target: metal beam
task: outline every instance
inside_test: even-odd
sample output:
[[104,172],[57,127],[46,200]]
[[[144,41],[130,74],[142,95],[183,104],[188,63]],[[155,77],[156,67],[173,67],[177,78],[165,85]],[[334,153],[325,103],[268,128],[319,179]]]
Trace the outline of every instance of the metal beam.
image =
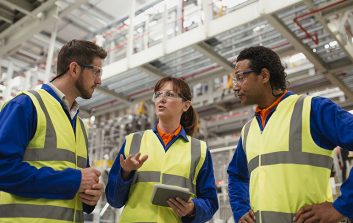
[[343,81],[338,78],[335,74],[330,71],[328,67],[322,60],[318,55],[314,54],[310,48],[306,45],[302,43],[302,42],[298,37],[293,34],[291,30],[281,21],[274,15],[270,14],[263,14],[263,17],[278,31],[288,40],[290,44],[300,51],[306,56],[309,61],[313,63],[315,68],[319,71],[334,85],[339,87],[346,95],[349,100],[353,101],[353,92],[345,85]]
[[[316,12],[315,17],[321,24],[328,33],[336,40],[340,47],[350,59],[353,63],[353,48],[351,44],[349,44],[342,39],[340,35],[339,29],[340,25],[340,19],[342,19],[342,16],[340,17],[335,21],[328,23],[326,18],[321,15],[321,14]],[[352,8],[347,8],[350,4],[351,6],[353,1],[347,1],[340,4],[343,6],[338,5],[337,7],[341,10],[349,10]],[[307,6],[309,8],[314,8],[315,6],[312,0],[304,0],[304,2]]]
[[2,2],[2,4],[12,9],[19,11],[24,14],[29,15],[33,9],[33,6],[28,2],[30,1],[20,0],[6,0]]
[[[11,26],[7,29],[0,33],[0,44],[3,40],[3,44],[0,47],[0,57],[6,54],[10,51],[29,39],[35,34],[38,33],[49,26],[53,24],[56,18],[55,15],[57,6],[55,4],[56,0],[48,0],[30,13],[34,15],[41,13],[42,17],[33,17],[32,15],[28,15],[23,18]],[[74,3],[63,10],[59,12],[59,17],[64,17],[77,8],[82,4],[86,3],[89,0],[79,0]]]
[[170,76],[162,72],[158,69],[152,65],[150,64],[145,64],[139,67],[142,71],[151,75],[156,76],[159,78],[163,78],[168,76]]
[[84,31],[85,32],[87,32],[90,33],[94,31],[89,28],[91,26],[87,25],[81,23],[83,23],[82,21],[69,18],[63,18],[64,21],[70,24],[71,24],[76,27]]
[[206,43],[204,42],[200,42],[200,43],[193,45],[192,48],[196,50],[213,61],[221,66],[229,73],[231,73],[232,72],[234,68],[233,64],[220,55],[210,46]]
[[296,49],[304,54],[310,62],[312,62],[317,69],[322,72],[327,72],[328,68],[321,58],[316,54],[313,53],[311,49],[307,45],[303,44],[301,40],[296,36],[292,32],[283,22],[274,15],[270,14],[263,14],[262,16],[267,20],[269,24],[273,26],[278,32],[288,40],[290,44],[296,48]]
[[131,102],[129,98],[113,90],[109,89],[106,88],[101,86],[97,86],[96,88],[97,92],[98,92],[108,95],[112,96],[113,98],[117,99],[122,102],[130,104],[129,103]]
[[3,8],[0,8],[0,20],[2,20],[10,24],[12,24],[14,20],[14,16],[12,12],[7,10]]

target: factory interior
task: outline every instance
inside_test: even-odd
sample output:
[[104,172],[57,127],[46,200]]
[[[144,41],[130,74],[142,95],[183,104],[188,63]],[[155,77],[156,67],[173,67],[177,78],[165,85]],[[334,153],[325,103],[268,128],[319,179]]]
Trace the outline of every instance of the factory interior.
[[[263,0],[128,0],[0,0],[0,106],[14,97],[21,91],[28,89],[39,89],[42,84],[50,81],[56,74],[56,57],[62,45],[73,39],[90,40],[103,47],[108,53],[103,65],[102,84],[96,88],[92,98],[88,100],[78,99],[80,115],[88,127],[89,155],[90,165],[102,172],[101,181],[107,184],[108,174],[127,134],[153,128],[156,120],[152,98],[153,87],[158,80],[167,76],[182,78],[190,85],[193,97],[192,103],[199,115],[199,129],[196,138],[206,141],[212,157],[219,204],[219,208],[210,222],[217,223],[234,222],[228,196],[228,181],[227,168],[236,148],[242,128],[254,115],[256,106],[243,106],[234,94],[231,74],[234,68],[234,63],[240,51],[251,46],[264,46],[272,49],[279,55],[286,70],[289,90],[295,93],[329,98],[347,111],[353,110],[353,0],[283,0],[279,1]],[[331,179],[334,196],[339,196],[339,188],[353,164],[353,153],[343,156],[339,147],[335,149],[333,175]],[[85,222],[117,222],[122,210],[109,206],[104,194],[91,215],[85,215]],[[342,172],[343,164],[348,167]]]

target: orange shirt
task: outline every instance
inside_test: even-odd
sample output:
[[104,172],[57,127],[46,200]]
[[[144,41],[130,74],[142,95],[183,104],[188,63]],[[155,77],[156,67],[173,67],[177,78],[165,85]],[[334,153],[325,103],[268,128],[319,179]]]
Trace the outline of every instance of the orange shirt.
[[257,106],[256,111],[257,114],[260,115],[261,120],[263,129],[265,127],[265,123],[268,116],[272,110],[273,108],[277,106],[284,96],[288,91],[289,90],[285,90],[282,95],[275,100],[269,107],[262,109]]
[[163,132],[164,131],[160,129],[158,125],[157,126],[157,130],[162,139],[165,146],[168,145],[169,142],[176,136],[180,133],[181,129],[181,125],[179,125],[179,127],[172,133],[171,134]]

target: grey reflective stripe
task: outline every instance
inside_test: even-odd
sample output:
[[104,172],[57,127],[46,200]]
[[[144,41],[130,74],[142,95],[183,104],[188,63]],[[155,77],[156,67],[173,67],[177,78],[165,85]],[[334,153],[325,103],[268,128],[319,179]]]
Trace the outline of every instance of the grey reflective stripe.
[[72,151],[69,151],[65,149],[54,149],[56,150],[51,149],[49,150],[45,148],[43,149],[26,149],[26,151],[23,160],[26,161],[67,161],[76,164],[76,160],[75,155]]
[[83,223],[84,221],[84,216],[83,211],[76,211],[75,218],[75,222],[78,222]]
[[169,174],[163,174],[162,180],[163,184],[172,185],[181,187],[186,188],[188,188],[190,191],[191,192],[195,194],[195,190],[191,180],[187,178],[180,176],[173,175]]
[[144,132],[145,131],[139,131],[141,132],[137,132],[133,134],[132,140],[130,148],[130,150],[129,154],[132,155],[138,153],[140,150],[141,142]]
[[262,211],[260,212],[256,212],[255,214],[257,222],[262,223],[291,223],[293,222],[293,218],[295,215],[295,214],[279,212],[266,211]]
[[[88,149],[89,145],[88,144],[88,138],[85,126],[82,120],[80,119],[82,118],[77,117],[80,123],[81,129],[83,133],[86,145],[86,149]],[[88,150],[87,153],[88,155]]]
[[42,109],[46,119],[46,134],[45,138],[44,149],[56,149],[57,145],[57,143],[56,132],[51,119],[48,112],[46,107],[41,97],[38,92],[32,90],[28,92],[32,93],[35,96],[38,101],[41,108]]
[[134,182],[160,182],[160,172],[154,171],[141,171],[136,172],[134,178],[135,176]]
[[289,143],[289,152],[295,152],[293,151],[301,152],[302,150],[302,117],[303,107],[305,96],[302,95],[297,101],[294,107],[290,122]]
[[248,163],[248,168],[249,174],[255,169],[259,166],[259,156],[254,157],[252,160],[251,159]]
[[261,164],[262,166],[266,165],[285,164],[298,164],[307,165],[326,168],[329,169],[333,168],[332,167],[332,161],[333,161],[331,157],[324,155],[308,153],[300,152],[275,152],[277,153],[273,153],[265,154],[261,155]]
[[248,121],[244,126],[244,138],[242,139],[243,149],[246,155],[246,143],[250,127],[252,120],[252,119]]
[[[19,217],[28,218],[38,218],[51,219],[68,221],[75,222],[83,222],[83,211],[77,211],[75,213],[74,209],[62,207],[45,205],[20,204],[4,204],[0,206],[0,218],[15,218]],[[74,217],[77,219],[74,221]]]
[[[86,147],[86,151],[88,157],[88,146],[89,148],[88,142],[88,138],[85,126],[81,118],[77,117],[79,120],[82,132],[84,136]],[[87,166],[87,159],[84,157],[77,156],[77,166],[82,168],[86,168]]]
[[254,213],[255,215],[256,221],[259,223],[260,223],[260,212],[259,211]]
[[44,145],[44,149],[26,149],[23,159],[25,161],[66,161],[75,164],[79,167],[83,168],[87,166],[87,159],[83,157],[77,157],[77,163],[76,161],[76,154],[73,152],[66,149],[57,148],[57,141],[56,132],[51,119],[42,99],[38,92],[32,90],[28,92],[33,94],[38,101],[41,108],[44,114],[46,121],[46,133]]
[[201,157],[201,144],[200,140],[191,137],[191,160],[190,171],[189,180],[185,182],[188,184],[186,185],[190,190],[193,193],[197,192],[196,191],[195,185],[193,185],[192,181],[195,179],[196,169],[197,166],[200,161]]
[[[302,117],[303,107],[305,96],[301,96],[297,101],[294,107],[290,122],[289,143],[289,151],[275,152],[261,155],[261,166],[281,164],[296,164],[307,165],[325,168],[330,169],[332,168],[333,160],[330,156],[310,153],[302,152]],[[258,155],[248,162],[248,168],[250,173],[260,165],[260,159]]]
[[77,156],[77,166],[81,168],[86,168],[87,166],[87,159],[83,157],[79,156]]

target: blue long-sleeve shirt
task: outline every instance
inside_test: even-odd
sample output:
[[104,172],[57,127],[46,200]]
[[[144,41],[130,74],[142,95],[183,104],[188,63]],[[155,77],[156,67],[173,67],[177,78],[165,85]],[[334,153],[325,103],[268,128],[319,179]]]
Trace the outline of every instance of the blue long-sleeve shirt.
[[[313,97],[311,106],[310,121],[310,129],[313,140],[319,146],[328,150],[332,150],[337,146],[353,151],[353,115],[345,111],[330,100],[322,97]],[[228,180],[230,202],[235,221],[238,222],[243,215],[250,210],[249,191],[249,173],[247,165],[247,158],[242,146],[242,139],[240,138],[233,157],[229,165],[228,170],[229,179]],[[333,205],[341,214],[353,220],[353,174],[351,170],[350,175],[346,182],[341,186],[341,196],[334,201]],[[260,117],[256,114],[255,116],[261,129],[263,128]],[[267,123],[276,108],[275,106],[267,118],[265,123]],[[282,99],[283,100],[294,93],[288,92]]]
[[[37,168],[27,163],[22,161],[26,148],[36,131],[37,123],[37,113],[32,101],[28,95],[22,94],[9,101],[0,113],[0,190],[5,192],[24,197],[33,198],[58,199],[73,199],[79,188],[81,180],[81,171],[70,168],[60,171],[47,167]],[[44,84],[42,88],[55,98],[62,106],[70,121],[75,133],[77,113],[73,119],[71,119],[69,112],[63,102],[50,86]],[[84,211],[87,213],[93,212],[94,206],[83,204]]]
[[[197,198],[192,199],[195,205],[195,215],[192,217],[183,217],[182,222],[205,222],[212,218],[212,217],[218,208],[218,201],[216,189],[211,156],[209,150],[207,150],[205,161],[198,175],[196,182],[196,194]],[[119,208],[123,206],[127,201],[130,188],[132,181],[132,177],[134,173],[133,172],[127,181],[122,178],[121,169],[119,158],[122,153],[125,159],[126,158],[124,154],[125,142],[124,142],[114,163],[110,171],[109,176],[108,183],[106,187],[106,194],[108,203],[114,207]],[[163,141],[158,133],[156,127],[152,129],[159,139],[166,152],[175,141],[180,138],[183,140],[188,140],[184,128],[181,129],[180,133],[169,142],[168,145],[164,145]]]

